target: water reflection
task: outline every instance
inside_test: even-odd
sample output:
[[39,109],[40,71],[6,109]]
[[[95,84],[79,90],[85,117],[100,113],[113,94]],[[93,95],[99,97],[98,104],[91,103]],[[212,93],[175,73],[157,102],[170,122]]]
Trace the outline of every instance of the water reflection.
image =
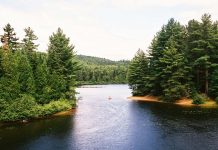
[[[137,102],[135,105],[139,108],[134,110],[142,111],[137,113],[140,114],[146,111],[149,117],[144,120],[145,127],[142,126],[142,122],[141,124],[134,134],[140,134],[139,132],[140,130],[143,135],[147,134],[147,136],[152,138],[147,138],[143,145],[140,145],[137,147],[137,143],[133,145],[140,149],[144,146],[148,146],[148,149],[191,149],[189,150],[198,149],[203,149],[201,150],[210,149],[217,149],[218,145],[216,141],[218,138],[218,129],[216,124],[218,123],[217,114],[217,109],[208,109],[184,107],[176,106],[167,104],[145,103],[141,102]],[[144,119],[146,115],[140,119]],[[138,118],[134,121],[138,122]],[[139,139],[143,139],[140,136]]]
[[61,142],[64,146],[64,143],[69,144],[65,141],[70,134],[73,130],[74,125],[73,121],[73,117],[59,117],[57,118],[50,119],[44,120],[39,120],[26,124],[23,125],[19,124],[7,127],[1,128],[0,131],[0,138],[1,136],[0,144],[1,150],[20,149],[43,149],[43,147],[47,149],[53,148],[53,144],[57,141]]

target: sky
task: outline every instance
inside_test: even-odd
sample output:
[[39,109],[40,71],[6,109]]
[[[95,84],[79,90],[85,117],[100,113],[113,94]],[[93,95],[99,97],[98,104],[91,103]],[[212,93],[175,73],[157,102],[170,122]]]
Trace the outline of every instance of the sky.
[[[160,30],[162,25],[167,23],[170,18],[174,18],[178,21],[185,25],[191,19],[195,19],[199,20],[204,13],[210,13],[213,20],[218,20],[218,0],[15,0],[0,0],[0,28],[3,28],[7,23],[11,24],[20,39],[22,39],[24,35],[23,29],[30,26],[38,37],[39,51],[46,51],[49,41],[49,36],[56,31],[58,27],[62,28],[65,34],[70,38],[71,42],[75,47],[76,54],[81,54],[106,58],[114,60],[131,59],[139,48],[143,49],[146,52],[151,41],[156,33]],[[0,34],[4,33],[0,30]]]

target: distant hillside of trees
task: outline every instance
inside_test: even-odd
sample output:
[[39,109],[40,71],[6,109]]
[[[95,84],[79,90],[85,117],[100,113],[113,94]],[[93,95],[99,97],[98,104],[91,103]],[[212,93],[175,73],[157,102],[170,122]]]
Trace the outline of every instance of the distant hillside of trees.
[[108,59],[90,56],[81,55],[77,55],[76,58],[79,63],[80,67],[80,69],[77,73],[77,78],[78,84],[116,84],[127,83],[127,73],[129,61],[127,60],[113,61]]

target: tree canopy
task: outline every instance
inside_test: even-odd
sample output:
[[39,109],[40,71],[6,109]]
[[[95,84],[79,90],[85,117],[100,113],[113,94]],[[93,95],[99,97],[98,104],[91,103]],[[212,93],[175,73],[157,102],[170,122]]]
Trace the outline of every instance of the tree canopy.
[[78,84],[110,84],[114,83],[118,84],[123,83],[127,83],[127,73],[129,61],[124,60],[118,61],[113,61],[108,59],[96,57],[80,55],[77,55],[76,57],[79,63],[81,69],[77,72],[77,78]]
[[[217,63],[218,54],[217,39],[218,33],[217,31],[218,27],[217,22],[212,22],[210,14],[204,14],[201,19],[201,21],[194,20],[190,20],[186,26],[182,25],[177,21],[170,19],[166,25],[164,25],[154,38],[149,48],[149,54],[143,59],[136,63],[138,56],[138,51],[131,62],[129,68],[129,84],[133,91],[133,93],[139,93],[136,95],[143,95],[150,94],[160,96],[162,100],[174,102],[174,101],[183,97],[192,97],[197,94],[202,94],[214,98],[218,97],[217,92]],[[147,61],[147,65],[139,70],[143,61]],[[140,88],[133,88],[132,87],[136,86],[141,84]],[[140,72],[147,72],[141,76]],[[145,68],[148,71],[144,71]],[[139,92],[143,90],[143,93]]]
[[25,29],[25,36],[21,42],[19,42],[15,32],[11,25],[7,24],[3,29],[4,33],[1,37],[2,47],[0,47],[0,115],[0,121],[14,121],[22,119],[26,119],[45,116],[56,112],[72,108],[75,104],[75,96],[76,74],[78,67],[75,57],[74,47],[70,43],[70,39],[66,37],[66,36],[60,28],[50,36],[50,40],[47,53],[38,52],[38,46],[36,43],[37,37],[32,29],[29,27]]

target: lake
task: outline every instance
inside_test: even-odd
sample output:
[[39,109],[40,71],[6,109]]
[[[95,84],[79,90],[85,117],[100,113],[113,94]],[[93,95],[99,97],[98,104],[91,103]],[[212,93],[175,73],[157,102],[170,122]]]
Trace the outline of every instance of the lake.
[[78,107],[73,115],[68,116],[64,116],[41,120],[36,120],[26,124],[16,124],[0,128],[0,150],[7,150],[13,149],[20,150],[92,150],[96,149],[105,150],[173,150],[196,150],[213,150],[218,149],[218,114],[217,109],[211,109],[191,107],[182,107],[169,104],[151,103],[140,102],[128,100],[127,97],[132,95],[127,85],[97,85],[95,86],[86,86],[77,89],[79,99],[78,103]]

